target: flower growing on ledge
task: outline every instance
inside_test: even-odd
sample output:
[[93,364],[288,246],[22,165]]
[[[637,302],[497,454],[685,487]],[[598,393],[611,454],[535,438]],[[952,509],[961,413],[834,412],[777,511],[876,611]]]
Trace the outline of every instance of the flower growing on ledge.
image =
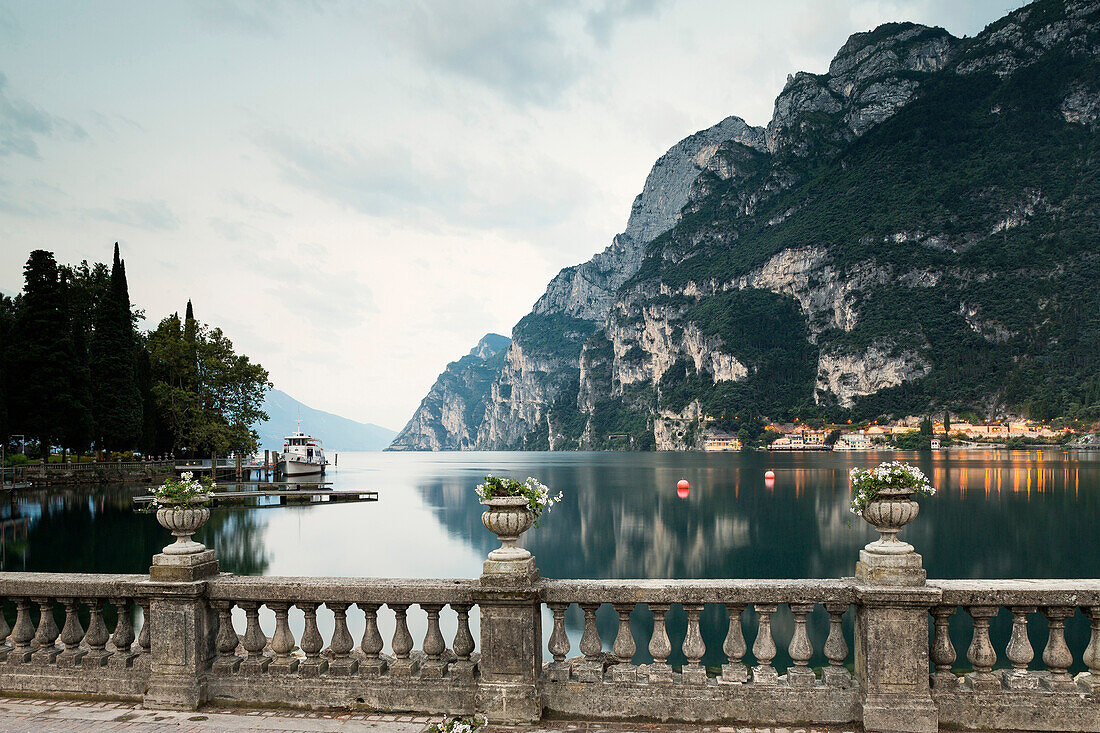
[[551,497],[548,487],[532,477],[528,477],[526,481],[522,483],[513,479],[497,477],[489,475],[485,477],[484,482],[476,487],[475,492],[482,503],[494,498],[522,496],[528,500],[528,508],[533,514],[535,518],[535,526],[537,526],[542,513],[552,508],[562,497],[562,491]]
[[921,495],[935,495],[935,490],[927,478],[917,467],[894,461],[882,463],[873,469],[853,468],[849,473],[851,485],[855,492],[850,507],[852,513],[859,515],[883,491],[905,491]]
[[178,479],[172,478],[166,479],[163,484],[152,489],[151,493],[153,505],[160,506],[199,505],[208,503],[215,488],[213,477],[207,477],[201,480],[196,480],[192,472],[183,472]]
[[473,733],[483,728],[487,725],[487,719],[483,717],[475,716],[470,718],[445,718],[439,723],[433,724],[427,728],[428,733]]

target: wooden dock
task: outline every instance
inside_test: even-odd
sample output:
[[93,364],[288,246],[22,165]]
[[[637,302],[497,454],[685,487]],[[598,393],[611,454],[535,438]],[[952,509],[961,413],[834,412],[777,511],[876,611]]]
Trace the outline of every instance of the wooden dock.
[[[279,506],[291,504],[317,504],[379,501],[378,490],[338,490],[323,488],[299,488],[295,489],[285,488],[258,488],[216,492],[211,495],[211,505],[241,505],[258,498],[279,498]],[[135,504],[143,505],[153,501],[152,495],[134,496]],[[277,485],[285,486],[300,485],[283,482]],[[316,483],[307,486],[318,486]]]

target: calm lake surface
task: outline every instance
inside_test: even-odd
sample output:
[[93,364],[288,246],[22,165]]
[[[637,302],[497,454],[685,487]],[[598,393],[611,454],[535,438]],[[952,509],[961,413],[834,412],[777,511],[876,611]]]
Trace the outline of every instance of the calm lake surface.
[[[901,533],[922,554],[929,578],[1100,578],[1100,453],[1049,451],[971,451],[924,453],[341,453],[326,477],[338,488],[378,490],[378,503],[217,508],[197,539],[216,549],[222,569],[240,574],[417,577],[477,577],[486,553],[499,544],[482,526],[474,487],[487,472],[521,479],[533,475],[566,497],[526,538],[544,578],[830,578],[852,575],[859,548],[877,535],[849,510],[848,469],[897,458],[919,465],[938,489],[937,496],[920,499],[920,517]],[[20,494],[3,512],[2,570],[146,573],[152,556],[172,538],[152,517],[132,511],[133,486]],[[703,617],[709,664],[721,664],[726,612],[709,606]],[[1086,622],[1079,613],[1068,625],[1068,638],[1078,662],[1087,640]],[[644,606],[633,614],[641,662],[652,622]],[[960,610],[951,624],[961,661],[969,638],[969,618]],[[819,608],[812,617],[811,637],[819,651],[827,631],[827,616]],[[598,620],[606,649],[614,639],[615,614],[605,606]],[[1010,618],[1005,610],[994,627],[994,645],[1002,659]],[[792,624],[785,608],[776,617],[776,638],[784,647]],[[574,655],[583,623],[575,606],[567,617]],[[1031,625],[1038,658],[1047,633],[1040,619]],[[683,618],[669,616],[674,647],[683,634]],[[678,498],[675,483],[684,477],[692,484],[688,497]],[[756,620],[748,613],[745,630],[751,646]],[[414,636],[422,633],[423,621],[409,613]],[[362,632],[361,618],[350,615],[353,637]],[[775,471],[774,486],[765,485],[764,470]]]

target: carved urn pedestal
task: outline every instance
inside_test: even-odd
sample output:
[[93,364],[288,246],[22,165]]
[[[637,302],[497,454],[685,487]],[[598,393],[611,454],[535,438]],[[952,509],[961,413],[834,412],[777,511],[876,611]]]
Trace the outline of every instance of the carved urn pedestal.
[[192,539],[193,534],[209,519],[210,509],[206,506],[207,498],[197,498],[191,502],[159,506],[155,515],[159,524],[170,531],[176,538],[175,542],[163,548],[162,552],[154,556],[150,572],[150,580],[179,581],[190,581],[216,575],[219,569],[213,550],[209,550],[202,544]]
[[868,544],[861,550],[855,577],[871,585],[902,586],[923,586],[927,577],[922,565],[922,558],[909,543],[900,541],[897,537],[900,530],[915,519],[920,507],[913,499],[913,491],[908,489],[883,489],[863,510],[861,516],[879,532],[880,538]]
[[529,508],[527,498],[520,496],[490,498],[482,502],[487,508],[482,515],[483,525],[490,531],[497,535],[502,546],[490,552],[483,566],[483,576],[500,576],[514,581],[531,582],[537,579],[538,575],[534,559],[529,551],[517,545],[521,535],[534,524],[534,515]]

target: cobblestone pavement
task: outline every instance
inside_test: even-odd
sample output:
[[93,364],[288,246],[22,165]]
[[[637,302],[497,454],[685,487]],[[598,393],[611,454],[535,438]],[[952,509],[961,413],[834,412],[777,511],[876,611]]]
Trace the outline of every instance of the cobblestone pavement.
[[[0,697],[0,731],[7,733],[97,733],[104,731],[121,731],[129,733],[213,733],[247,731],[310,733],[422,733],[435,718],[426,716],[341,713],[298,713],[287,711],[206,709],[198,712],[171,712],[147,710],[133,704],[52,700]],[[628,733],[635,731],[650,733],[848,733],[852,728],[768,728],[732,726],[691,726],[656,724],[620,724],[562,721],[547,721],[539,727],[507,728],[494,726],[493,731],[503,733]]]

